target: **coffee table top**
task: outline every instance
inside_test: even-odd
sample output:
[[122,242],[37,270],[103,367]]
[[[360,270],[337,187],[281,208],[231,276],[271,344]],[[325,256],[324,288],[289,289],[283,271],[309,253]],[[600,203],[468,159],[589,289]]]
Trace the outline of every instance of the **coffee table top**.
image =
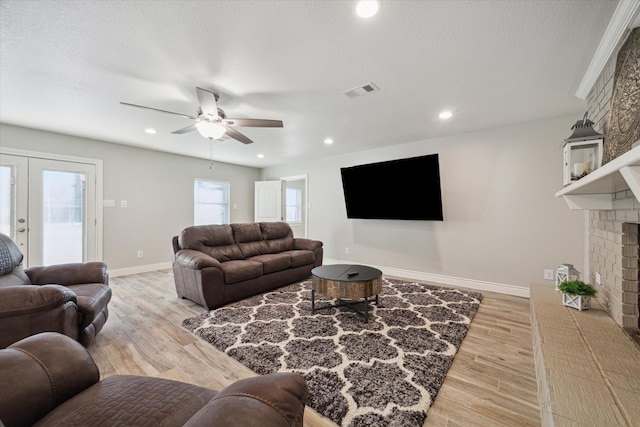
[[382,276],[382,271],[375,268],[363,265],[358,265],[339,264],[335,265],[325,265],[316,267],[310,271],[312,275],[322,279],[340,281],[366,281],[378,279]]

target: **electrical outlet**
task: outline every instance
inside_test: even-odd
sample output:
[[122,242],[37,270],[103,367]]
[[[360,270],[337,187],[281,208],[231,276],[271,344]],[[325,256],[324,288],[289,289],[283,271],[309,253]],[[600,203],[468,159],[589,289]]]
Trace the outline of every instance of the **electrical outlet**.
[[554,280],[554,271],[550,269],[545,269],[544,272],[544,279],[547,280]]
[[601,276],[597,271],[595,274],[595,278],[596,284],[601,285]]
[[128,201],[126,200],[121,200],[121,208],[127,208],[128,206]]
[[349,247],[345,247],[345,251],[344,251],[346,255],[350,254],[350,249]]
[[137,253],[137,258],[143,258],[144,255],[143,250],[138,250]]

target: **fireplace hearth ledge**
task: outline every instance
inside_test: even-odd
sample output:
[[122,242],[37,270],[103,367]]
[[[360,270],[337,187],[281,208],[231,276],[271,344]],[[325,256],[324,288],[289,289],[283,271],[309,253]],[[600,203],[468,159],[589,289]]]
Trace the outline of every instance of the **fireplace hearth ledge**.
[[613,210],[613,194],[622,191],[631,190],[636,199],[640,202],[640,145],[636,147],[627,152],[584,177],[572,183],[556,193],[555,197],[563,197],[569,208],[576,210]]
[[542,426],[596,425],[619,426],[637,426],[640,419],[640,366],[640,348],[595,300],[591,310],[579,311],[562,306],[560,295],[549,284],[531,284],[530,289],[530,303],[534,356],[540,404]]

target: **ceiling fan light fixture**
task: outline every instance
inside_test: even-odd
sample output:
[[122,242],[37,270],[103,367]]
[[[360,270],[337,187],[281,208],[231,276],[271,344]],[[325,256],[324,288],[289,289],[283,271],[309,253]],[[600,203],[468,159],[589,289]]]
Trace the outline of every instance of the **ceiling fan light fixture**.
[[376,0],[362,0],[357,3],[356,10],[357,15],[362,18],[369,18],[377,14],[380,8],[380,1]]
[[206,138],[213,139],[219,139],[224,135],[226,131],[225,127],[217,123],[210,122],[206,121],[200,121],[195,124],[197,129],[202,136]]

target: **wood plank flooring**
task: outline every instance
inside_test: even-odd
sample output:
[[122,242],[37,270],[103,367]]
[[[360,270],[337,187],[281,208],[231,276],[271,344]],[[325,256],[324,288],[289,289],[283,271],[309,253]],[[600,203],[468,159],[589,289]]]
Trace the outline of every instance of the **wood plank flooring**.
[[[182,320],[205,312],[202,307],[190,301],[177,298],[171,269],[111,278],[113,297],[109,306],[110,314],[106,325],[89,349],[104,377],[116,374],[148,375],[188,382],[215,389],[219,389],[239,379],[257,375],[247,368],[181,327]],[[540,426],[540,420],[532,345],[528,299],[483,291],[484,299],[441,389],[428,414],[424,427],[493,426]],[[332,426],[336,425],[308,408],[305,412],[305,427]]]

